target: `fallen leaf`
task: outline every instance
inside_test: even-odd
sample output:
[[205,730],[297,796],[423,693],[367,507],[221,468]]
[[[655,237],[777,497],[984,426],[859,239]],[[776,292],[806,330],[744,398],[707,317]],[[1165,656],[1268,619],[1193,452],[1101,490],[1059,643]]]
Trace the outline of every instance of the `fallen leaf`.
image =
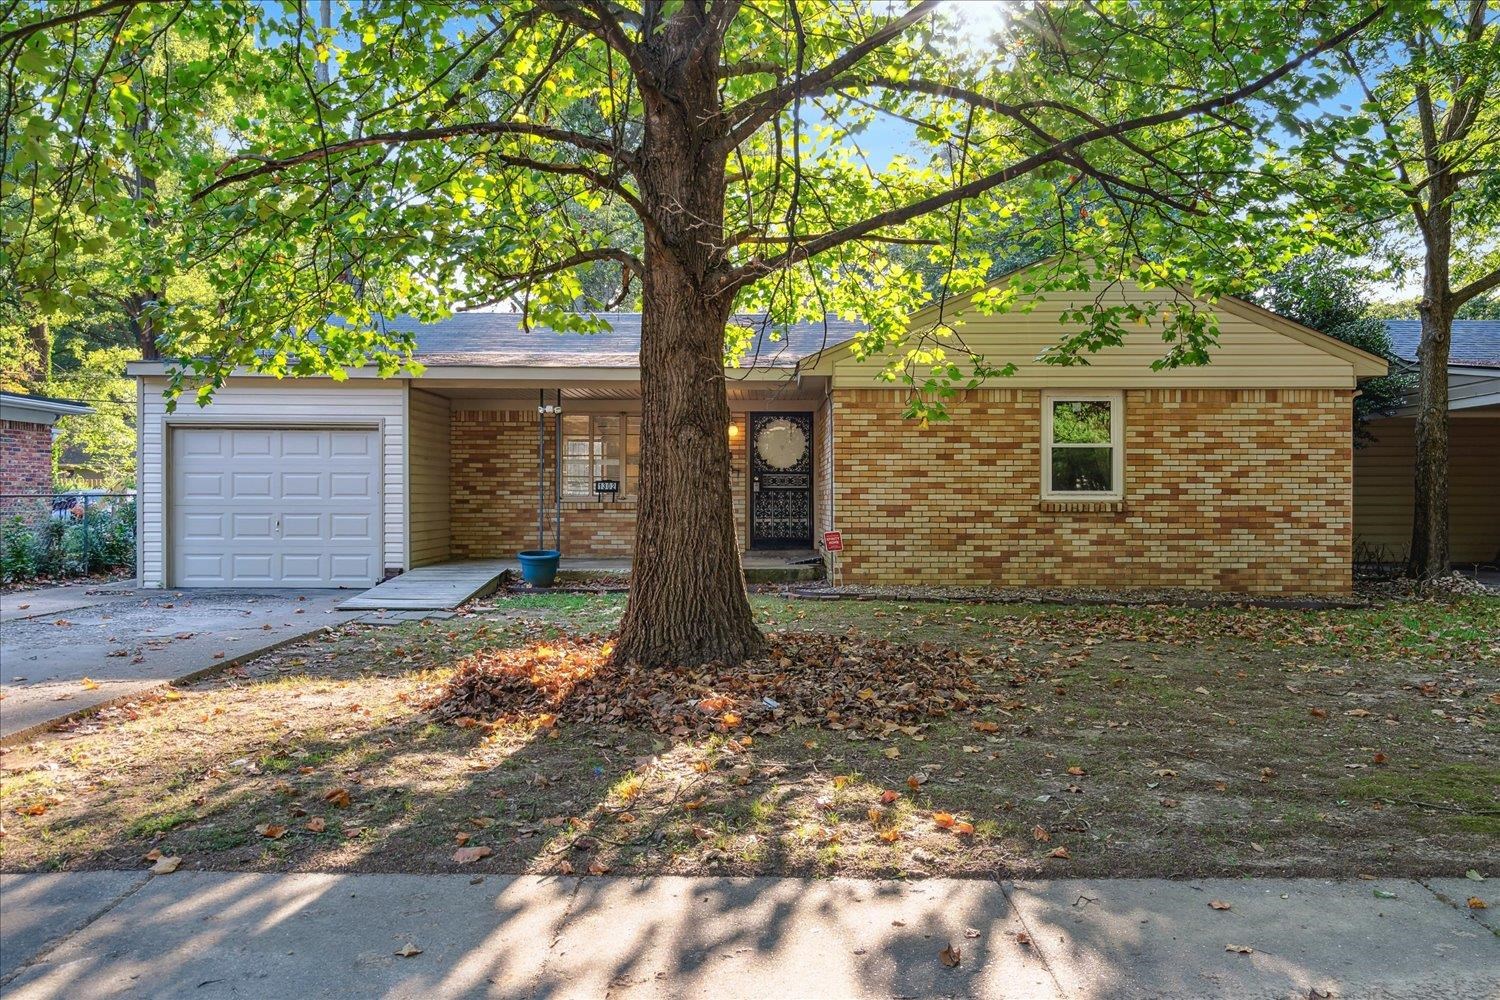
[[903,838],[899,829],[892,827],[880,832],[881,839],[887,842],[894,842]]
[[977,721],[972,724],[972,728],[976,731],[984,733],[993,733],[998,732],[1000,727],[998,723],[990,721]]
[[469,864],[489,856],[493,853],[491,848],[487,846],[477,846],[473,847],[461,847],[453,853],[452,860],[458,864]]
[[962,950],[953,946],[951,942],[939,953],[940,962],[946,967],[953,968],[960,966],[962,958]]
[[99,683],[88,677],[83,677],[80,683],[85,690],[95,690],[100,687]]
[[1033,942],[1030,935],[1025,931],[1017,931],[1014,936],[1017,944],[1025,948],[1030,948]]
[[963,935],[968,939],[978,939],[981,935],[980,931],[974,928],[966,928]]
[[1071,766],[1067,769],[1067,773],[1072,776],[1083,776],[1087,773],[1083,767],[1079,766]]
[[960,820],[954,825],[953,830],[954,833],[961,836],[968,836],[973,834],[975,829],[972,822]]
[[899,759],[901,755],[899,747],[895,746],[892,746],[883,751],[883,755],[887,758],[892,760]]
[[419,948],[409,941],[403,947],[393,952],[397,956],[409,958],[423,953],[423,949]]
[[847,786],[852,780],[852,776],[848,775],[835,775],[831,781],[835,789],[841,789]]
[[1484,900],[1476,896],[1470,896],[1467,901],[1468,908],[1478,910],[1487,909],[1488,905]]
[[588,870],[590,874],[598,876],[607,874],[612,869],[608,865],[597,859],[590,862]]
[[307,830],[314,833],[323,833],[326,829],[326,820],[320,816],[314,816],[308,819],[305,825]]
[[559,863],[557,870],[560,875],[569,876],[573,875],[575,870],[571,862],[565,859]]
[[1050,842],[1052,838],[1050,832],[1044,827],[1039,824],[1034,826],[1032,833],[1035,840],[1043,843]]
[[274,840],[279,839],[286,833],[287,829],[285,826],[271,823],[266,823],[255,827],[255,832],[264,838]]
[[900,793],[893,790],[884,790],[880,798],[882,803],[886,804],[890,804],[896,801],[900,798]]
[[169,874],[178,870],[182,861],[180,856],[164,856],[157,859],[155,863],[150,870],[152,874]]
[[951,828],[956,824],[956,819],[952,814],[944,812],[934,812],[932,818],[936,826],[945,829]]
[[1309,714],[1315,718],[1327,718],[1327,710],[1322,708],[1309,708]]
[[1252,954],[1254,950],[1248,946],[1232,944],[1226,944],[1225,949],[1226,952],[1242,954]]
[[1212,909],[1220,911],[1227,911],[1232,909],[1232,904],[1224,901],[1215,899],[1208,902],[1208,904]]
[[347,808],[350,804],[350,795],[346,788],[340,787],[331,790],[323,795],[323,800],[337,808]]
[[1052,850],[1048,855],[1049,858],[1066,860],[1071,858],[1068,849],[1064,846],[1060,846]]

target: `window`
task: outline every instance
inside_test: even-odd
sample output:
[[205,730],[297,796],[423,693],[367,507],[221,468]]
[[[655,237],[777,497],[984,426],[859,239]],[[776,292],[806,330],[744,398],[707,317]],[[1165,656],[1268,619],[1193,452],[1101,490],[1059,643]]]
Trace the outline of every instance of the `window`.
[[1086,394],[1044,392],[1043,397],[1042,496],[1051,499],[1119,499],[1123,494],[1122,398],[1120,393]]
[[619,496],[633,495],[638,477],[639,417],[634,415],[564,413],[563,418],[562,465],[563,495],[565,499],[595,500],[594,481],[600,479],[614,479],[620,482]]

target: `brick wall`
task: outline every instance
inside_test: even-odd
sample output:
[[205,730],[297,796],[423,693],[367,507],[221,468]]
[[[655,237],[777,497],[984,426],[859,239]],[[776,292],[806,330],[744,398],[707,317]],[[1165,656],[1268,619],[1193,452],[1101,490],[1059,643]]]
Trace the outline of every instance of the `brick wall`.
[[1040,500],[1040,394],[1038,390],[980,389],[951,405],[953,421],[922,430],[902,418],[903,394],[889,389],[844,389],[835,391],[837,521],[845,536],[845,576],[850,582],[1038,586],[1186,587],[1263,593],[1346,592],[1351,584],[1351,396],[1346,390],[1129,390],[1124,393],[1125,488],[1123,501],[1112,503],[1045,503]]
[[53,486],[52,435],[50,426],[31,422],[3,420],[0,424],[0,493],[51,493]]
[[[452,474],[450,504],[451,549],[454,558],[507,557],[522,549],[537,545],[537,414],[533,411],[453,410],[450,423]],[[564,501],[562,520],[563,553],[579,558],[627,558],[633,551],[636,503],[624,497],[614,501]],[[732,440],[732,485],[737,533],[743,546],[746,537],[745,416],[734,416],[740,433]],[[553,422],[549,418],[546,429],[545,542],[550,548],[554,538]]]

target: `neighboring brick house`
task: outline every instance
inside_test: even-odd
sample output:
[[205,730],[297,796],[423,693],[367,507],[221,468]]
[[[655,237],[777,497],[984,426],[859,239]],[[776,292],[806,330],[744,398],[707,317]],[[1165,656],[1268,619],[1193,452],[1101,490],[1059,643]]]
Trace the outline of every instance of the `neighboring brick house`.
[[[1014,361],[1019,369],[953,401],[951,421],[921,429],[903,418],[906,392],[880,377],[883,358],[859,359],[849,345],[862,326],[838,319],[797,325],[774,340],[755,317],[737,317],[759,349],[729,376],[736,522],[744,548],[812,550],[826,529],[844,532],[844,578],[851,582],[1087,586],[1181,586],[1264,593],[1341,592],[1350,588],[1353,515],[1351,401],[1360,379],[1385,373],[1383,360],[1237,299],[1214,303],[1220,341],[1210,366],[1152,370],[1164,346],[1148,322],[1083,366],[1059,367],[1032,360],[1070,327],[1062,320],[1105,287],[1052,295],[1028,310],[983,317],[964,298],[948,303],[942,318],[961,327],[966,344],[994,363]],[[367,585],[390,573],[451,559],[502,557],[560,536],[565,557],[627,557],[633,543],[639,435],[638,314],[612,314],[610,334],[586,336],[522,330],[515,314],[472,313],[414,329],[422,375],[384,380],[363,369],[344,381],[234,376],[207,407],[165,412],[163,364],[133,363],[140,384],[140,573],[143,586]],[[1182,291],[1115,285],[1109,295],[1181,304]],[[910,320],[930,327],[936,312],[929,308]]]
[[81,402],[18,393],[0,393],[0,505],[13,507],[27,503],[14,495],[21,494],[44,494],[53,492],[53,426],[62,417],[93,413],[92,408]]

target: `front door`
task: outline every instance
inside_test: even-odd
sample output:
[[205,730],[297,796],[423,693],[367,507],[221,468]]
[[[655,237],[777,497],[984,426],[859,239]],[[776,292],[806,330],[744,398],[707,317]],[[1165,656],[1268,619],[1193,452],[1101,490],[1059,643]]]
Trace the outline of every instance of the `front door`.
[[810,548],[812,544],[812,483],[813,461],[812,418],[811,413],[752,413],[749,417],[749,439],[751,486],[750,517],[750,538],[752,549]]

